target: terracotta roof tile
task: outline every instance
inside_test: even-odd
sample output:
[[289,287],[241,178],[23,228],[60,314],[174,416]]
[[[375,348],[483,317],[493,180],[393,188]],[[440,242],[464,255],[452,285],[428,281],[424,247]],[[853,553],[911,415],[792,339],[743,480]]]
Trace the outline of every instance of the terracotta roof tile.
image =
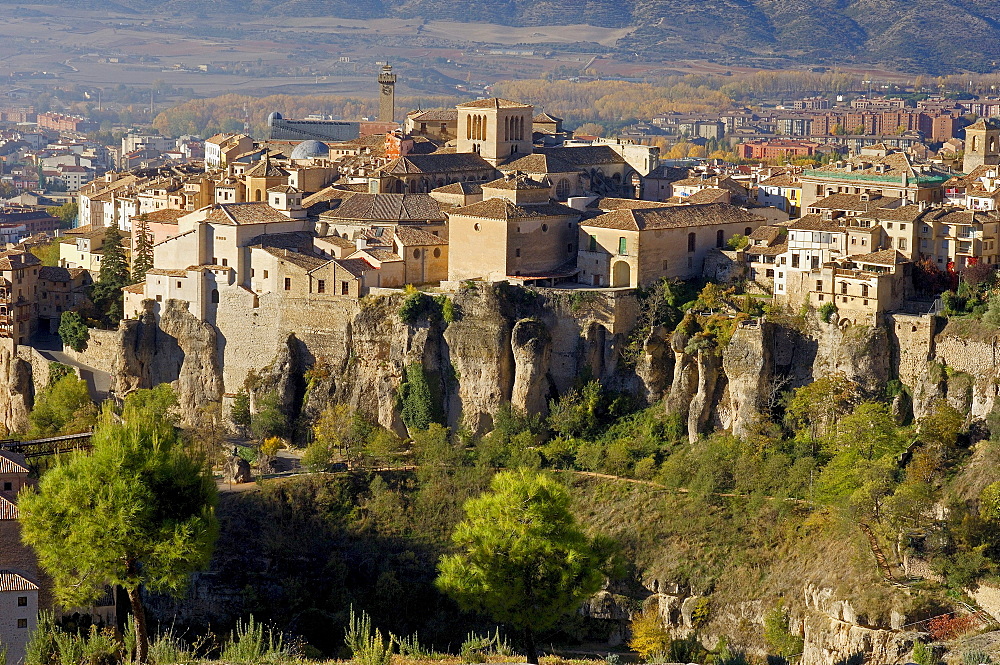
[[591,220],[581,223],[581,227],[611,228],[635,231],[658,229],[696,227],[732,223],[749,223],[760,222],[764,219],[740,208],[724,203],[709,203],[707,204],[683,205],[651,209],[623,209],[601,215]]
[[579,211],[564,205],[555,203],[519,206],[505,198],[495,197],[447,211],[449,217],[458,216],[500,220],[524,219],[531,218],[559,216],[581,216]]

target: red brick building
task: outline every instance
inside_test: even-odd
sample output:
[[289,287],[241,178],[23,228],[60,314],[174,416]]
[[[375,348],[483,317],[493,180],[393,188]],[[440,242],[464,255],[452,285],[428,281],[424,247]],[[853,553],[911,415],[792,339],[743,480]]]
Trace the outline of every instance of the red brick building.
[[737,153],[741,158],[751,160],[773,161],[787,158],[812,156],[820,144],[808,141],[799,141],[783,139],[770,140],[742,143],[737,146]]

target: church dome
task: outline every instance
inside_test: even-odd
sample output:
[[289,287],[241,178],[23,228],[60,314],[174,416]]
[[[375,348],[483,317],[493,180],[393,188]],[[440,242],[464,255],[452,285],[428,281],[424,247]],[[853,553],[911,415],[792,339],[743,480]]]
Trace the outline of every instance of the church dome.
[[283,119],[282,113],[275,111],[270,114],[267,119],[267,125],[270,127],[274,125],[274,121]]
[[325,144],[316,140],[307,140],[298,144],[293,150],[291,154],[291,159],[296,160],[300,160],[316,158],[326,158],[329,154],[329,147]]

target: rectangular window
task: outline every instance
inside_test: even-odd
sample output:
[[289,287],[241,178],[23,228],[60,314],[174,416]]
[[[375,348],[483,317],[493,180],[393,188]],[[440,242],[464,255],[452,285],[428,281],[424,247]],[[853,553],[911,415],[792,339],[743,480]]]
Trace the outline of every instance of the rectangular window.
[[792,254],[791,263],[791,267],[796,268],[800,267],[799,266],[799,256],[796,252]]
[[663,260],[662,263],[662,269],[663,271],[667,271],[668,269],[668,260]]
[[228,259],[223,257],[221,265],[224,266],[228,266]]
[[349,295],[349,282],[345,281],[342,281],[341,286],[341,295]]
[[318,280],[317,283],[317,293],[321,293],[319,294],[325,293],[325,280]]
[[291,290],[291,278],[286,277],[285,279],[284,277],[284,290],[288,291]]
[[20,607],[26,607],[28,604],[28,598],[26,597],[18,597],[17,600],[17,606]]
[[841,293],[846,295],[848,287],[848,283],[846,282],[842,282],[841,285]]
[[515,251],[515,257],[520,257],[521,255],[521,250],[520,248],[516,248]]
[[823,289],[823,281],[821,280],[817,280],[816,283],[816,290],[818,291],[822,291]]
[[627,255],[627,237],[620,237],[619,240],[618,255]]
[[255,275],[255,269],[251,269],[251,277],[254,277]]
[[28,626],[28,621],[26,618],[22,618],[17,620],[17,627],[20,629],[26,629]]
[[897,242],[897,245],[898,249],[902,250],[906,250],[907,248],[907,242],[905,238],[899,238]]
[[177,281],[177,287],[178,289],[182,288],[182,283],[181,281]]
[[268,277],[268,270],[264,270],[263,272],[263,276],[266,280]]

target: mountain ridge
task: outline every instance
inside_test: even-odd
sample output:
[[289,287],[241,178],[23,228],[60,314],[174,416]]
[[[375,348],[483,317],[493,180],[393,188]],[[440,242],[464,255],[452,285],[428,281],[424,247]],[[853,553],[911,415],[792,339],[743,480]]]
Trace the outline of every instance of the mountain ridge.
[[[485,22],[513,26],[588,24],[605,28],[635,28],[615,46],[620,53],[634,53],[645,60],[662,61],[681,58],[708,59],[736,63],[775,61],[793,64],[872,64],[897,70],[933,74],[997,71],[1000,60],[1000,20],[994,17],[995,3],[988,0],[746,0],[618,0],[372,0],[362,3],[340,0],[214,0],[206,3],[187,0],[116,0],[100,7],[155,14],[178,12],[204,14],[327,16],[349,19],[402,18]],[[41,0],[39,4],[84,8],[97,7],[93,0]],[[12,0],[0,0],[0,4],[17,4]]]

